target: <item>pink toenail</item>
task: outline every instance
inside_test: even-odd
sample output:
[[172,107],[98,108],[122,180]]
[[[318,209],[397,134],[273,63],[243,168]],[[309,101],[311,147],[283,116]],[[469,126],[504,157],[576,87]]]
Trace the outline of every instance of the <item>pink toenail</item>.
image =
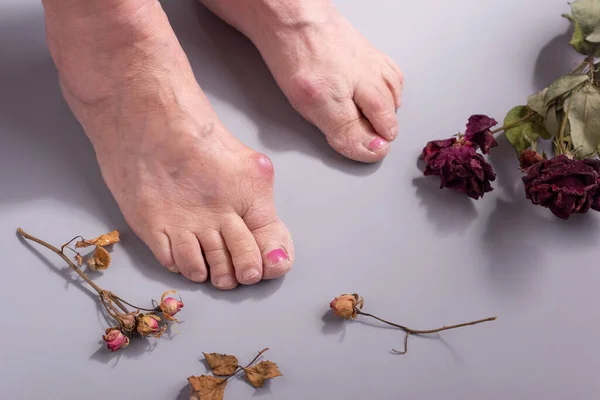
[[398,133],[398,128],[396,127],[392,127],[390,130],[390,135],[392,138],[396,138],[396,137]]
[[375,151],[381,148],[386,142],[384,139],[380,138],[375,138],[369,143],[368,148],[373,151]]
[[289,257],[287,253],[282,249],[276,249],[269,252],[266,256],[266,258],[274,265],[281,263],[282,261],[289,260]]

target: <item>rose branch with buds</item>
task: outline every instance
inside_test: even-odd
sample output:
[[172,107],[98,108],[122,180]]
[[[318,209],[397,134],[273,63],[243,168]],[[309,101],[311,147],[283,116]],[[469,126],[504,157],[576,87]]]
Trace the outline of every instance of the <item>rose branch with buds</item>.
[[[465,133],[448,139],[431,141],[424,148],[420,157],[425,163],[424,176],[439,176],[441,182],[440,187],[463,193],[474,199],[479,199],[486,193],[493,190],[491,183],[497,178],[492,166],[482,157],[497,145],[494,134],[502,132],[515,150],[522,171],[525,196],[533,204],[547,208],[557,217],[567,219],[573,214],[586,214],[589,210],[600,211],[600,162],[597,158],[600,152],[600,63],[595,61],[600,54],[600,0],[577,0],[570,3],[572,15],[562,15],[572,23],[573,31],[570,46],[586,57],[573,71],[558,78],[548,87],[528,98],[527,104],[512,108],[506,116],[502,127],[491,130],[497,123],[494,119],[483,115],[470,116]],[[548,160],[545,153],[538,153],[538,145],[544,141],[550,141],[555,156]]]
[[392,349],[393,352],[399,354],[406,354],[408,350],[408,338],[410,334],[419,335],[438,333],[444,331],[478,324],[488,322],[495,321],[498,317],[493,317],[450,326],[444,326],[440,328],[428,330],[417,330],[398,324],[387,321],[376,316],[362,311],[364,304],[364,299],[356,293],[354,294],[342,294],[330,302],[330,308],[336,316],[343,318],[346,320],[355,320],[359,315],[372,318],[386,324],[405,331],[404,344],[404,350],[400,350]]
[[[75,238],[65,244],[59,249],[42,240],[31,235],[19,228],[18,233],[25,238],[46,247],[63,258],[76,273],[97,292],[101,303],[109,317],[115,321],[115,326],[108,327],[102,337],[108,349],[114,352],[127,347],[132,339],[136,337],[153,337],[160,338],[167,328],[166,324],[161,324],[162,320],[179,322],[174,316],[184,307],[183,302],[170,296],[177,292],[171,291],[163,292],[159,305],[153,300],[154,308],[148,309],[133,305],[114,293],[103,289],[93,282],[81,268],[85,262],[93,271],[104,271],[110,266],[111,257],[105,247],[110,246],[120,241],[118,231],[114,231],[90,240],[86,240],[80,237]],[[76,243],[75,248],[85,248],[89,246],[96,246],[94,252],[87,260],[76,250],[70,247],[70,243],[79,238],[82,239]],[[77,265],[71,261],[64,252],[65,248],[74,252]]]

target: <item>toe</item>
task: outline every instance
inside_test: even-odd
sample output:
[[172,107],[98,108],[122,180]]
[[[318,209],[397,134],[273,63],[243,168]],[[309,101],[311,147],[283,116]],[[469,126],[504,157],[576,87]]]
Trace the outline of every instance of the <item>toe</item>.
[[232,260],[224,240],[217,230],[212,232],[198,235],[204,254],[205,259],[209,266],[210,270],[211,281],[216,288],[226,290],[233,289],[238,285]]
[[330,114],[331,122],[327,124],[321,129],[325,132],[328,142],[336,151],[349,158],[356,161],[369,163],[379,161],[385,157],[389,151],[390,143],[376,132],[371,124],[359,111],[353,101],[345,105],[342,111],[336,110],[332,110]]
[[235,215],[226,221],[221,228],[221,232],[231,258],[235,271],[236,279],[243,284],[252,284],[256,283],[262,279],[262,263],[260,251],[254,237],[240,216]]
[[165,232],[157,231],[148,236],[139,233],[139,236],[148,246],[161,265],[171,272],[176,273],[180,273],[180,272],[174,260],[169,237]]
[[386,56],[385,58],[386,64],[382,69],[382,77],[389,89],[393,96],[396,109],[400,108],[401,104],[401,100],[404,83],[404,76],[400,69],[390,58]]
[[394,99],[394,95],[386,84],[384,80],[378,83],[374,82],[363,83],[357,86],[354,96],[354,100],[358,108],[371,124],[377,133],[387,140],[390,141],[395,139],[398,133],[398,124],[396,116],[396,104]]
[[187,278],[196,282],[202,282],[206,280],[207,276],[207,271],[200,244],[195,234],[190,231],[184,230],[178,230],[169,234],[172,252],[175,263],[179,271]]
[[253,208],[245,214],[244,220],[252,233],[260,250],[262,256],[263,270],[263,279],[276,279],[286,274],[292,267],[294,255],[294,249],[290,233],[282,221],[278,218],[273,205],[268,205],[261,208]]

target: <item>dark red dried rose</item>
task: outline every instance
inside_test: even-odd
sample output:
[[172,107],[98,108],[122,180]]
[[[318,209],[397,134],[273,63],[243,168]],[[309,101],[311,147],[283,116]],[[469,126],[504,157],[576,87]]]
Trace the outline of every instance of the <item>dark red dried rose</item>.
[[541,155],[535,151],[530,149],[526,149],[519,155],[519,159],[521,170],[525,170],[537,163],[545,160],[545,158]]
[[484,193],[493,191],[490,182],[495,180],[496,176],[491,165],[487,163],[481,154],[478,154],[472,144],[459,141],[452,139],[447,139],[449,140],[429,142],[422,152],[421,158],[425,161],[426,167],[424,173],[427,176],[432,175],[441,177],[441,183],[440,188],[446,187],[453,190],[467,194],[471,198],[476,199],[483,197]]
[[591,208],[600,212],[600,187],[599,183],[600,175],[600,160],[593,159],[575,160],[571,159],[565,155],[560,155],[551,159],[536,163],[526,170],[526,174],[523,178],[526,196],[534,204],[549,208],[553,214],[562,219],[567,219],[573,214],[585,214]]
[[475,143],[481,150],[484,154],[488,154],[491,148],[497,146],[497,143],[490,129],[493,126],[497,125],[497,121],[494,119],[484,115],[474,115],[469,118],[464,136],[465,140]]

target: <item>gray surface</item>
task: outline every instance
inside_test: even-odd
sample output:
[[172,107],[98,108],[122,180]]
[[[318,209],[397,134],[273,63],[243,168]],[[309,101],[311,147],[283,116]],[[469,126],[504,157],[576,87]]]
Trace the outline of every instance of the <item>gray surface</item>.
[[[600,395],[600,358],[598,306],[600,302],[599,227],[596,215],[561,222],[523,200],[515,164],[506,146],[494,152],[493,162],[500,175],[496,190],[479,203],[437,189],[436,180],[422,179],[414,161],[425,141],[456,133],[471,113],[489,113],[500,120],[508,109],[574,65],[573,53],[565,46],[567,23],[559,17],[569,6],[559,0],[467,0],[379,1],[338,0],[343,13],[377,46],[390,54],[406,73],[405,104],[399,113],[401,136],[385,163],[374,166],[357,165],[344,160],[327,148],[323,138],[289,108],[252,45],[191,0],[170,1],[165,5],[202,85],[229,128],[247,144],[272,156],[277,169],[276,200],[280,214],[293,232],[297,248],[296,268],[283,280],[221,294],[207,285],[196,285],[164,272],[127,228],[99,174],[90,144],[60,97],[53,65],[44,44],[42,7],[35,0],[0,1],[0,247],[2,274],[0,281],[4,320],[0,335],[0,399],[187,399],[186,376],[205,372],[200,351],[232,352],[247,360],[261,347],[270,346],[268,358],[277,361],[285,375],[258,392],[239,380],[228,385],[226,399],[268,398],[273,399],[598,399]],[[114,267],[95,281],[140,304],[171,288],[179,290],[185,300],[184,323],[174,337],[134,345],[121,354],[109,355],[97,341],[105,327],[93,299],[78,281],[66,279],[63,262],[51,253],[22,243],[14,233],[18,225],[58,245],[75,234],[90,236],[115,227],[123,231],[123,242],[113,251]],[[408,356],[391,356],[388,350],[401,344],[401,333],[359,322],[343,324],[324,315],[333,295],[354,290],[366,297],[366,310],[420,329],[497,314],[501,319],[491,324],[444,333],[440,339],[412,338]]]

